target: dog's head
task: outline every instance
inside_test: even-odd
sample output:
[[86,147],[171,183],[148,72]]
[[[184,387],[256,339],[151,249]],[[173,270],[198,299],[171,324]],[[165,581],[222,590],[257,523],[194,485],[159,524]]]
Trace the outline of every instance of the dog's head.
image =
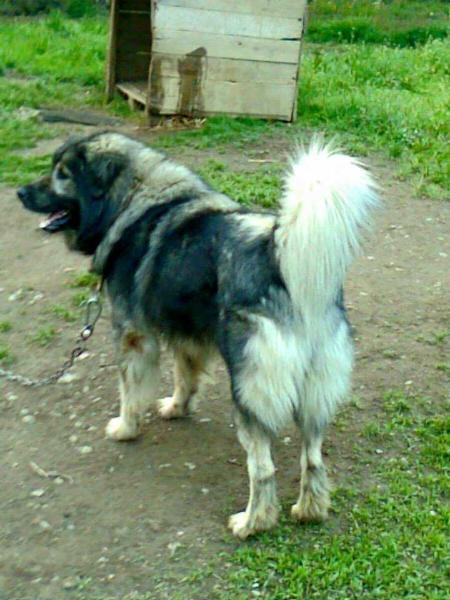
[[119,179],[128,163],[125,153],[115,152],[108,144],[103,148],[98,144],[91,143],[89,138],[74,140],[70,140],[54,153],[51,174],[18,190],[18,197],[28,210],[49,215],[40,225],[43,230],[50,233],[64,232],[69,247],[87,254],[93,254],[120,209]]

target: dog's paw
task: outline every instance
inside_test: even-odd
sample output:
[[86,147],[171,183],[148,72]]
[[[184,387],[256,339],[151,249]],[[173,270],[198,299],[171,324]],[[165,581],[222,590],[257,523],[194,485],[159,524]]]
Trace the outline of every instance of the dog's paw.
[[307,522],[318,523],[326,520],[328,516],[329,501],[325,499],[313,501],[310,497],[307,502],[303,501],[302,504],[298,502],[291,507],[291,516],[301,522]]
[[111,418],[108,424],[105,431],[107,437],[116,441],[125,441],[135,439],[139,434],[139,428],[136,423],[135,425],[126,422],[121,417]]
[[236,537],[243,539],[260,531],[271,529],[277,524],[279,511],[276,506],[269,506],[264,511],[260,511],[252,515],[246,512],[237,513],[231,516],[229,520],[228,526]]
[[249,536],[255,533],[255,529],[251,527],[249,522],[250,520],[248,514],[245,512],[241,512],[232,515],[229,519],[228,526],[232,531],[233,535],[241,539],[245,539]]
[[173,397],[168,397],[159,399],[157,403],[158,407],[158,415],[164,419],[170,419],[182,417],[186,415],[186,411],[184,409],[180,404],[175,401]]

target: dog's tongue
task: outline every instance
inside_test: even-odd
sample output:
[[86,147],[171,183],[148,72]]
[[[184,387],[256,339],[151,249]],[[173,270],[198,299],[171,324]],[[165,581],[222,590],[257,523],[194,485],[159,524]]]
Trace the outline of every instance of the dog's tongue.
[[63,210],[62,211],[58,211],[50,214],[45,220],[40,223],[40,228],[46,231],[51,232],[59,230],[62,227],[69,221],[69,213]]

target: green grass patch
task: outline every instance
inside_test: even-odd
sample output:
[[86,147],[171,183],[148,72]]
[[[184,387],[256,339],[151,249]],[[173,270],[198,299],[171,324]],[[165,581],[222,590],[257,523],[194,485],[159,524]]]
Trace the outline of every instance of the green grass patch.
[[94,273],[85,271],[87,272],[82,272],[73,274],[68,284],[70,288],[92,288],[96,287],[99,283],[100,279],[98,275]]
[[0,333],[4,333],[8,332],[12,330],[12,324],[8,321],[0,321]]
[[314,42],[355,43],[372,43],[403,47],[415,47],[423,44],[433,39],[445,39],[448,35],[449,28],[448,19],[449,12],[447,3],[437,0],[400,0],[375,2],[371,0],[358,0],[351,2],[324,0],[315,0],[310,7],[310,15],[307,39]]
[[34,146],[39,140],[53,138],[57,133],[56,129],[39,122],[36,118],[24,116],[23,109],[31,109],[69,106],[73,108],[89,107],[100,108],[114,114],[129,116],[133,114],[126,103],[117,99],[106,106],[104,91],[104,68],[106,57],[107,31],[107,19],[103,16],[73,20],[57,12],[45,17],[32,19],[0,18],[0,181],[12,185],[24,184],[39,176],[48,169],[49,161],[47,157],[22,156],[19,151]]
[[213,160],[209,160],[199,171],[200,175],[217,190],[229,196],[244,205],[249,206],[258,205],[265,208],[275,207],[278,203],[281,191],[280,169],[274,167],[267,169],[250,172],[236,172],[226,169],[224,165]]
[[343,46],[329,49],[311,48],[303,63],[299,102],[299,126],[322,130],[328,134],[337,134],[346,148],[363,155],[374,149],[396,160],[400,176],[412,182],[417,192],[439,198],[446,197],[450,184],[449,164],[447,159],[449,126],[450,81],[449,77],[450,47],[449,42],[435,41],[417,49],[394,49],[381,46]]
[[45,326],[40,329],[31,337],[31,341],[36,344],[42,347],[46,347],[50,345],[55,339],[57,335],[57,330],[52,326]]
[[72,310],[69,309],[64,306],[59,304],[55,304],[49,308],[49,312],[65,322],[70,323],[75,322],[78,318],[77,314]]
[[3,344],[0,344],[0,361],[2,361],[10,356],[10,348]]
[[89,292],[85,290],[81,290],[83,291],[76,292],[73,296],[71,301],[73,306],[76,307],[81,307],[86,303],[90,296]]

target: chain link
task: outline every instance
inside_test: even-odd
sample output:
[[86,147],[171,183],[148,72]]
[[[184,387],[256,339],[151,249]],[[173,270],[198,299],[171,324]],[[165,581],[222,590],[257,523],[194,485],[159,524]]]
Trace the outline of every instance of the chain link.
[[68,360],[53,374],[47,377],[34,379],[17,374],[11,371],[0,368],[0,378],[3,378],[10,382],[16,383],[25,387],[40,387],[55,383],[72,367],[75,361],[84,351],[87,342],[94,332],[95,326],[102,312],[102,304],[100,295],[101,289],[86,302],[85,326],[82,329]]

